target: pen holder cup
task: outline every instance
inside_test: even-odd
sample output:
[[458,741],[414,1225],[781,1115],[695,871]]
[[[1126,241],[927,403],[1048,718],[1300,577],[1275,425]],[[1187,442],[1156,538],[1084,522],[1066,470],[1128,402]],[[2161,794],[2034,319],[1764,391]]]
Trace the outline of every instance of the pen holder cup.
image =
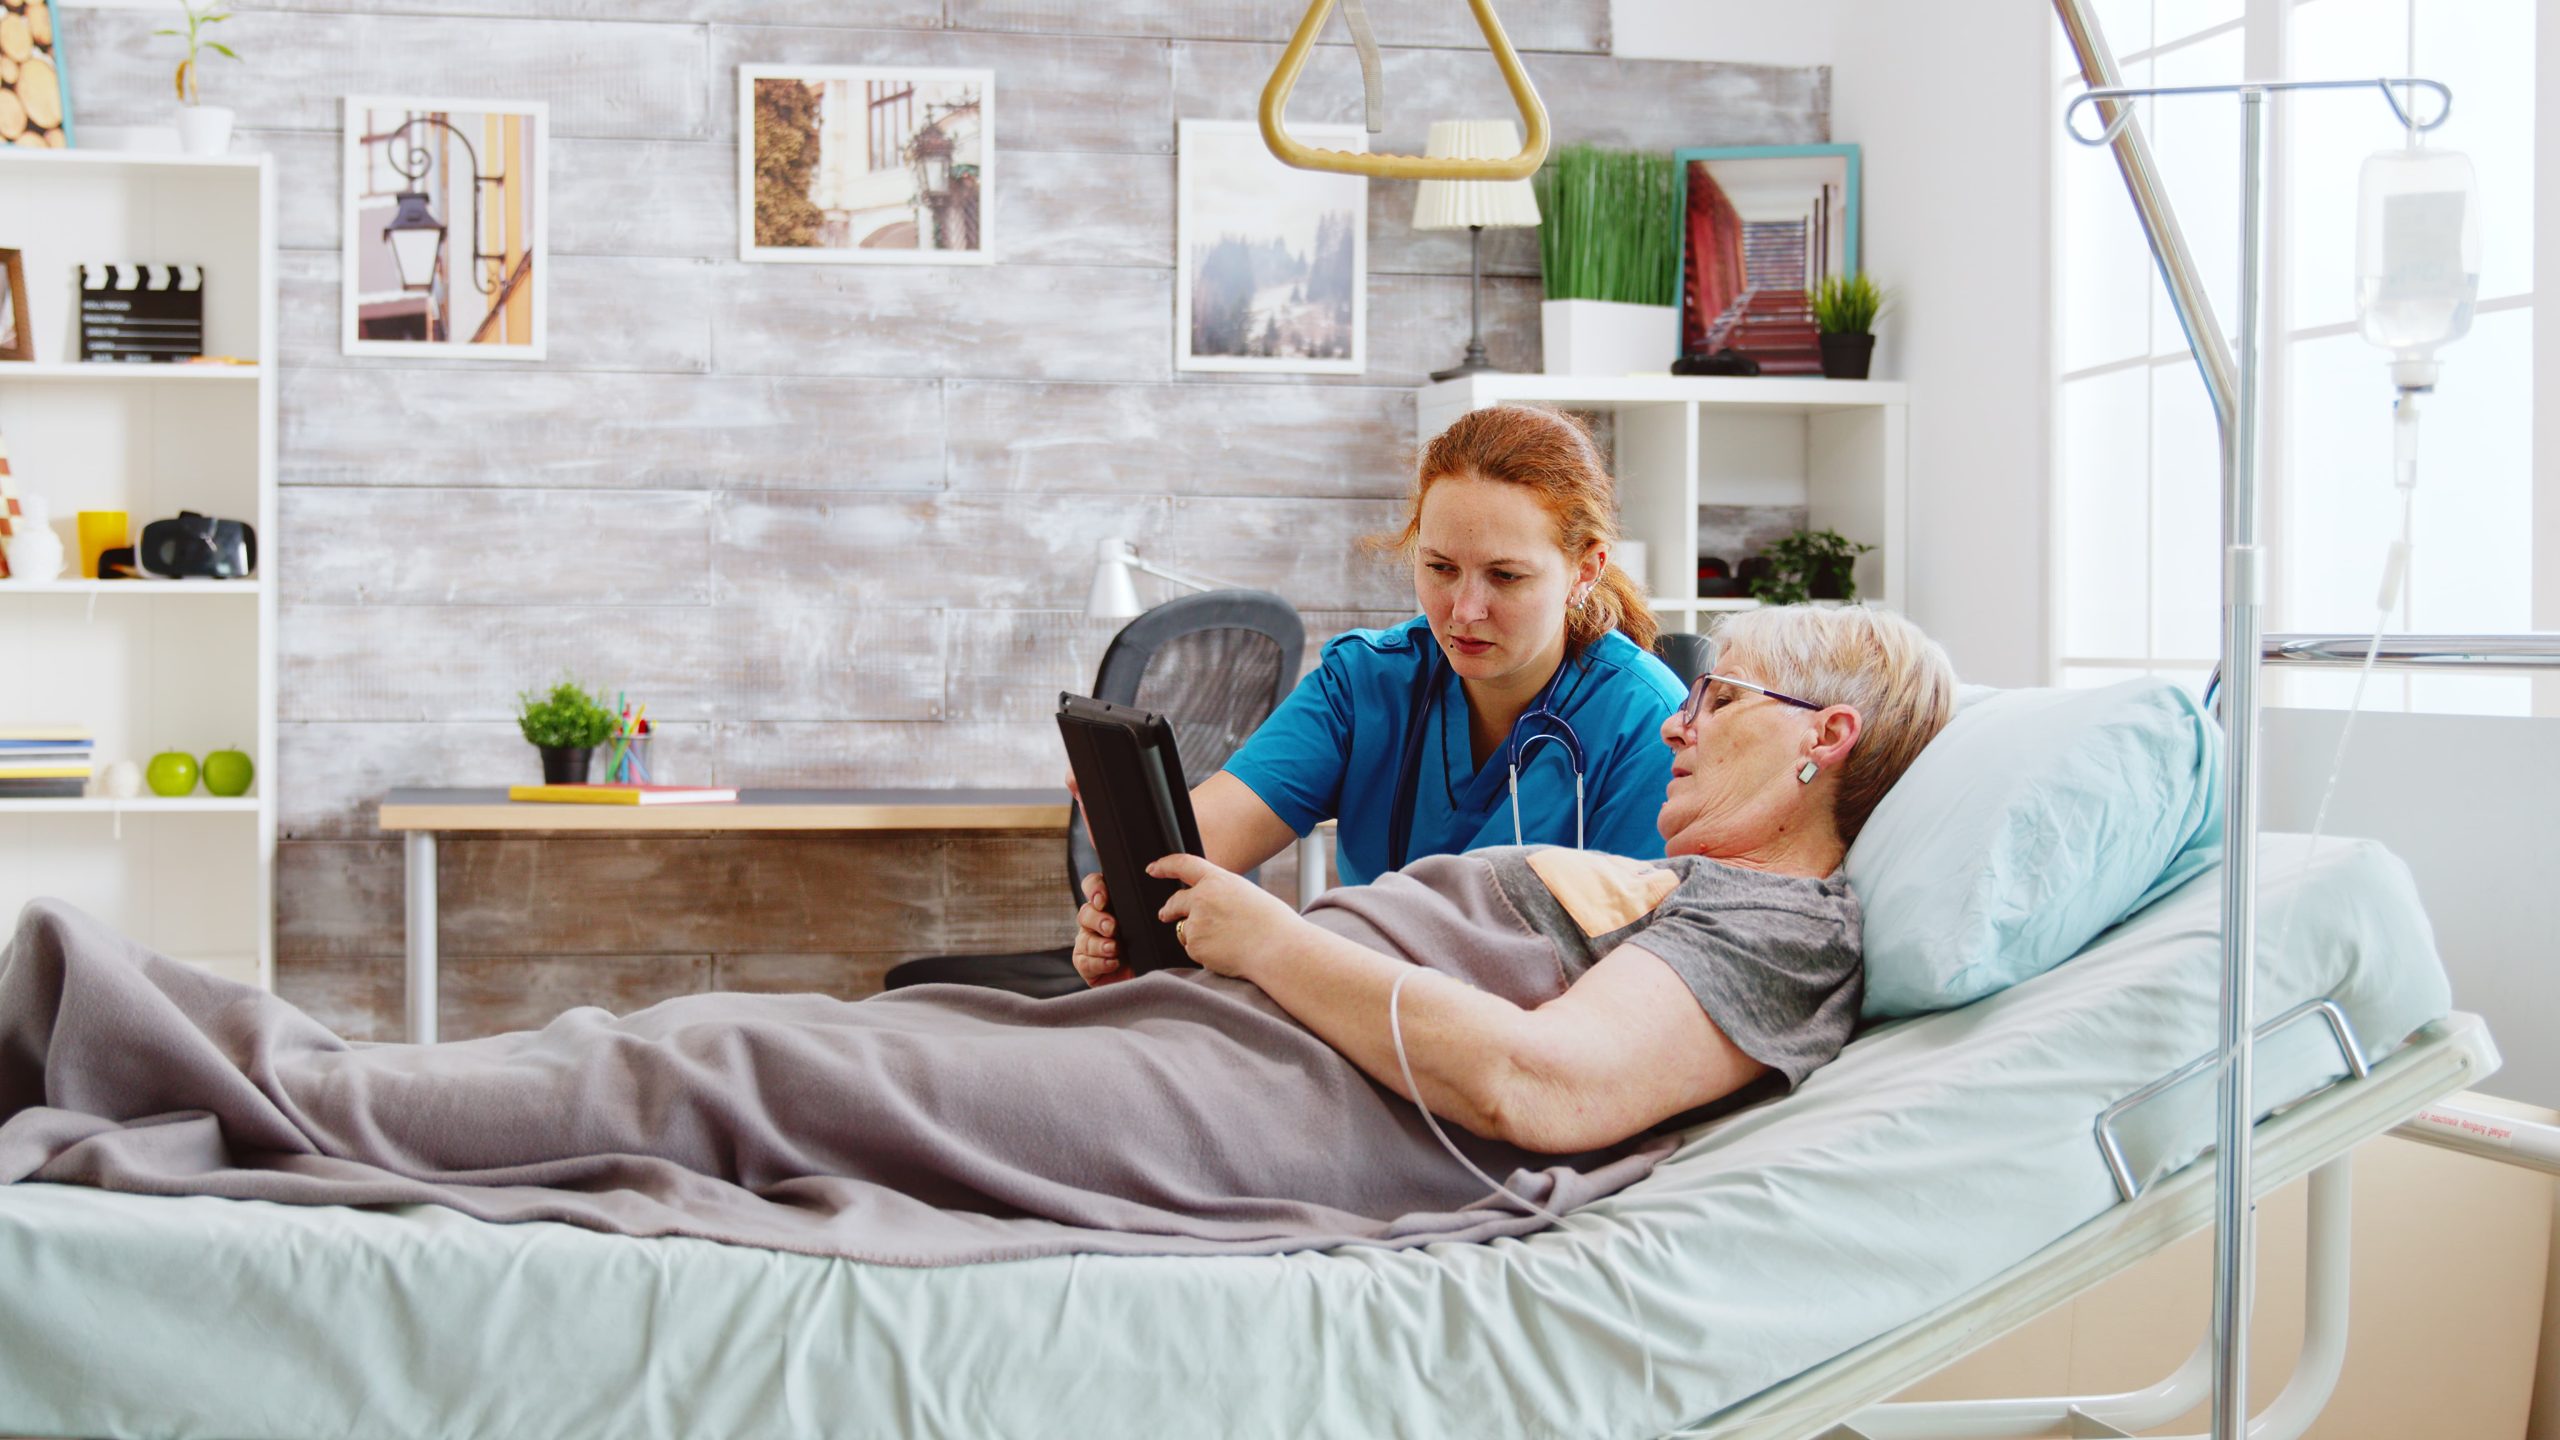
[[[605,777],[607,783],[660,783],[651,757],[653,736],[643,735],[630,741],[615,772]],[[610,744],[601,748],[601,755],[609,761],[614,757],[614,747]]]

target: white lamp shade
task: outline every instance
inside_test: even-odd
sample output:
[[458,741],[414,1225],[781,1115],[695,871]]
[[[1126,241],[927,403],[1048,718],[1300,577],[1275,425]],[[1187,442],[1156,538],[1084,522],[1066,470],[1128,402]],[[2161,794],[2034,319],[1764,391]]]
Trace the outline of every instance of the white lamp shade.
[[1131,557],[1126,542],[1116,537],[1100,541],[1095,570],[1086,605],[1086,615],[1092,619],[1127,620],[1141,613],[1128,562]]
[[437,253],[444,239],[443,229],[394,229],[386,232],[402,286],[409,290],[425,290],[433,285]]
[[[1426,180],[1419,182],[1412,228],[1422,230],[1479,227],[1495,228],[1536,226],[1541,219],[1530,180],[1509,181],[1464,181]],[[1426,144],[1427,158],[1506,159],[1519,153],[1520,142],[1514,122],[1506,120],[1433,121]]]

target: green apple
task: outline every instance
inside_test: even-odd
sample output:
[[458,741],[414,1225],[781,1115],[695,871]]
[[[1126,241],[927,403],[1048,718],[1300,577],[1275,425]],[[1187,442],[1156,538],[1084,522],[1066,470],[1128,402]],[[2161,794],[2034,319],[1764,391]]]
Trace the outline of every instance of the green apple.
[[146,770],[146,782],[157,795],[174,798],[186,796],[195,789],[199,774],[199,767],[194,757],[180,752],[163,752],[151,758]]
[[205,789],[215,796],[229,798],[245,795],[251,786],[255,771],[254,763],[247,754],[236,748],[213,751],[202,758],[202,776]]

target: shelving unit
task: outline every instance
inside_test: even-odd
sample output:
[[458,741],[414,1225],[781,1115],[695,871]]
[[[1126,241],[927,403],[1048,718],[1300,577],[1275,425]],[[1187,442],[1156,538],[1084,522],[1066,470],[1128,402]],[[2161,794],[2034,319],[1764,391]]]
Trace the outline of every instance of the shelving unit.
[[[65,899],[157,950],[242,980],[272,986],[275,835],[276,596],[271,545],[276,533],[276,280],[274,179],[267,157],[0,149],[0,246],[23,250],[36,362],[0,363],[0,431],[20,494],[44,496],[70,561],[63,579],[0,583],[0,725],[80,725],[95,733],[97,768],[170,750],[246,749],[258,770],[247,797],[0,799],[0,923],[38,895]],[[255,364],[147,365],[79,362],[75,268],[85,262],[198,264],[205,268],[205,350],[252,359]],[[76,512],[122,509],[135,526],[188,509],[251,521],[260,533],[259,575],[240,581],[97,581],[77,578]]]
[[69,362],[27,362],[10,365],[7,374],[12,381],[39,381],[163,383],[253,382],[262,376],[262,367],[251,365],[204,364],[192,365],[130,364],[73,361]]
[[[40,582],[8,581],[6,593],[17,595],[68,595],[138,597],[181,595],[202,597],[217,596],[254,596],[266,589],[262,580],[254,578],[232,581],[198,580],[79,580],[61,579]],[[66,543],[66,557],[74,552]]]
[[1856,566],[1859,595],[1898,609],[1905,603],[1907,390],[1900,382],[1754,377],[1590,377],[1484,373],[1423,387],[1418,404],[1418,443],[1426,443],[1467,411],[1511,402],[1608,413],[1615,421],[1615,459],[1623,533],[1648,545],[1652,605],[1666,628],[1700,630],[1718,613],[1753,608],[1753,600],[1699,596],[1696,580],[1701,505],[1778,506],[1804,510],[1806,523],[1877,547]]

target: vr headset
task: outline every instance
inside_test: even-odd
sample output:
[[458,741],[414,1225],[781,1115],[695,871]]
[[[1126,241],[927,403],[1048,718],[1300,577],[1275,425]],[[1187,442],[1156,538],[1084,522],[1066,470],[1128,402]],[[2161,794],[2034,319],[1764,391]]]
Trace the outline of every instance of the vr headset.
[[129,573],[156,579],[237,579],[249,577],[256,568],[255,528],[244,522],[219,518],[184,510],[177,518],[146,523],[139,543],[133,547],[104,550],[99,559],[100,574]]

